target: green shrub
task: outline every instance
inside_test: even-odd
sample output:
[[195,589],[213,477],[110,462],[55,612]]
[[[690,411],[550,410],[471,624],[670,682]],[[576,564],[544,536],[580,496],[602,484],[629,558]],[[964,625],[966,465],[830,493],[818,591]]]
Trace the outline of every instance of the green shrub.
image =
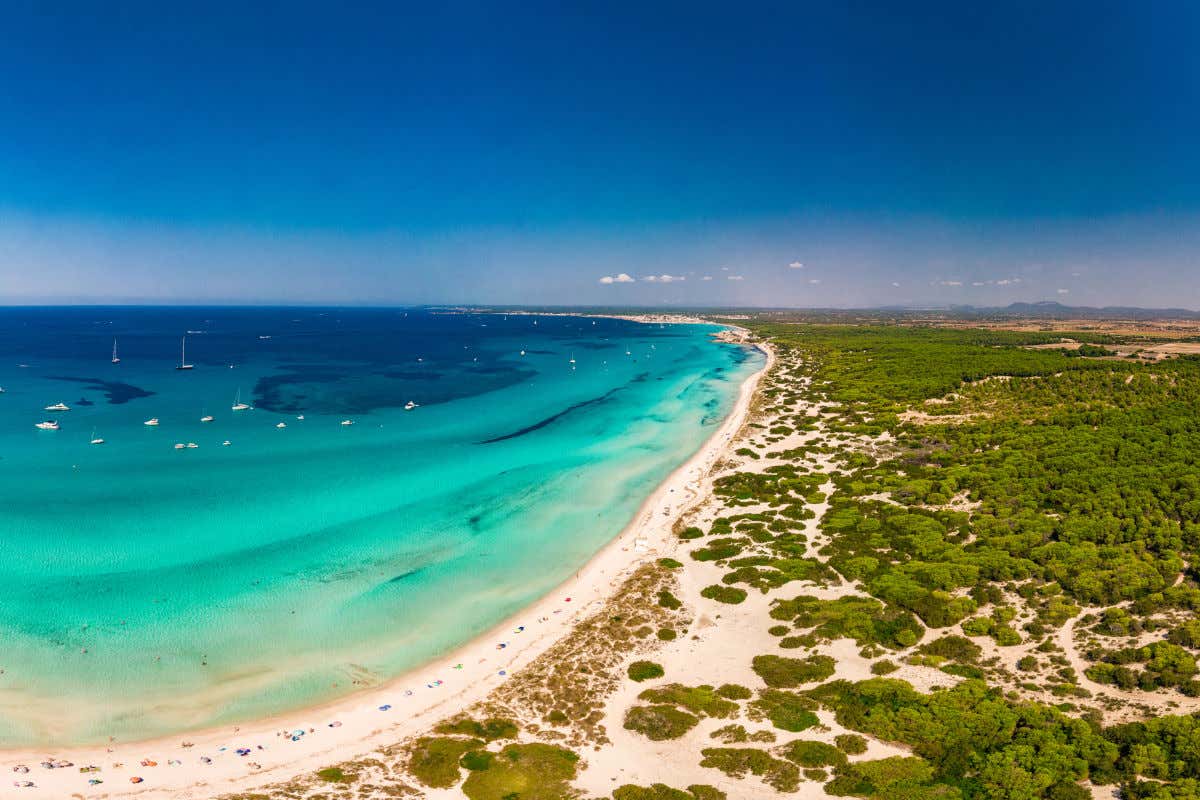
[[702,751],[703,760],[699,766],[717,769],[732,777],[741,778],[750,773],[759,777],[768,785],[782,792],[793,792],[798,788],[800,779],[799,769],[795,764],[775,758],[763,750],[747,748],[707,748]]
[[807,683],[823,681],[834,674],[836,663],[833,658],[823,655],[815,655],[800,659],[769,655],[760,655],[753,658],[753,671],[771,688],[791,688]]
[[484,750],[473,750],[464,754],[460,760],[460,765],[468,770],[477,771],[488,769],[495,757],[494,753]]
[[744,601],[748,594],[743,590],[739,588],[717,585],[711,585],[701,590],[701,596],[705,598],[728,604],[738,604]]
[[716,694],[724,698],[731,700],[743,700],[748,699],[753,695],[749,688],[734,684],[727,684],[722,685],[716,689]]
[[572,792],[569,784],[576,776],[578,755],[567,749],[543,743],[508,744],[493,758],[486,769],[470,772],[460,791],[470,800],[508,800],[519,797],[523,800],[552,800],[570,797]]
[[804,740],[795,740],[782,747],[778,752],[784,758],[797,764],[802,767],[813,767],[840,766],[847,763],[847,757],[841,750],[834,746],[823,742]]
[[665,673],[663,667],[655,662],[645,661],[635,661],[628,666],[628,675],[631,680],[638,682],[663,677]]
[[651,706],[635,705],[627,711],[624,722],[625,729],[640,733],[653,741],[677,739],[685,734],[699,722],[699,718],[691,714],[677,709],[671,705],[662,704]]
[[657,596],[659,605],[670,610],[678,610],[682,605],[681,601],[673,595],[670,591],[664,589],[659,591]]
[[967,663],[975,663],[982,653],[982,648],[965,637],[956,635],[947,635],[925,644],[918,648],[919,653]]
[[835,744],[840,750],[848,755],[858,755],[866,752],[867,748],[867,740],[862,736],[855,734],[842,734],[835,737]]
[[511,720],[500,718],[490,718],[480,722],[467,717],[451,722],[444,722],[438,725],[434,729],[436,733],[452,735],[459,735],[482,739],[489,742],[501,739],[516,739],[519,731],[517,724]]
[[459,761],[466,752],[480,748],[485,744],[482,740],[451,737],[425,737],[417,740],[410,751],[407,765],[408,771],[424,785],[434,788],[448,788],[456,784],[461,776]]
[[639,694],[639,699],[656,704],[671,704],[685,708],[694,714],[722,718],[733,716],[738,710],[737,704],[720,696],[712,686],[706,685],[691,687],[680,684],[669,684],[664,686],[647,689]]
[[726,800],[727,795],[714,787],[706,785],[690,785],[686,791],[672,788],[664,784],[654,784],[649,787],[642,787],[630,784],[626,784],[613,791],[613,800]]
[[775,728],[792,732],[799,732],[819,724],[819,720],[814,712],[818,705],[811,699],[795,693],[778,690],[766,690],[759,693],[759,697],[751,703],[748,709],[752,719],[768,719]]
[[337,767],[331,767],[319,770],[316,774],[319,779],[326,782],[337,783],[353,783],[358,776],[345,774],[342,769]]
[[706,547],[695,550],[690,553],[691,558],[698,561],[719,561],[728,559],[738,555],[744,547],[736,539],[728,538],[713,539]]

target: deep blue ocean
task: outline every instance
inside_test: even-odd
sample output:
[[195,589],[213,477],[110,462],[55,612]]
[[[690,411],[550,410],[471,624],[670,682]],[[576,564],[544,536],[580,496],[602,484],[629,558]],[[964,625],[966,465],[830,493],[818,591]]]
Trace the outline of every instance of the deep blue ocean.
[[[655,486],[699,447],[732,407],[739,385],[763,360],[757,351],[710,341],[716,327],[553,316],[445,313],[413,309],[228,308],[86,308],[0,308],[0,649],[0,745],[137,738],[274,713],[350,692],[358,680],[376,684],[464,642],[554,588],[622,529]],[[190,370],[177,370],[183,336]],[[53,419],[59,430],[38,430],[34,423]],[[42,410],[61,401],[70,411]],[[120,364],[110,363],[115,339]]]

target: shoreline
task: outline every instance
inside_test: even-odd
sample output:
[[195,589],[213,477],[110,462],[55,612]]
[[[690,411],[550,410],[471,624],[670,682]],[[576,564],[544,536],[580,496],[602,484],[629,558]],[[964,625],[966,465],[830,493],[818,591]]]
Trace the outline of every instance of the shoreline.
[[[117,796],[203,798],[297,777],[427,731],[434,723],[484,700],[508,675],[532,662],[568,633],[577,622],[607,600],[625,577],[647,560],[657,558],[665,544],[672,540],[675,521],[706,498],[705,481],[747,419],[760,381],[776,363],[769,344],[746,342],[747,331],[725,324],[721,333],[737,330],[735,335],[717,340],[756,348],[766,356],[764,365],[741,382],[734,405],[723,422],[688,460],[675,469],[645,500],[627,525],[569,578],[540,599],[443,656],[376,686],[324,703],[236,725],[226,725],[135,742],[53,748],[20,747],[0,750],[0,771],[36,785],[20,789],[22,797]],[[44,769],[41,762],[70,761],[70,767]],[[80,774],[81,767],[98,766],[99,772]],[[23,764],[30,772],[13,774]],[[104,781],[89,787],[89,778]]]

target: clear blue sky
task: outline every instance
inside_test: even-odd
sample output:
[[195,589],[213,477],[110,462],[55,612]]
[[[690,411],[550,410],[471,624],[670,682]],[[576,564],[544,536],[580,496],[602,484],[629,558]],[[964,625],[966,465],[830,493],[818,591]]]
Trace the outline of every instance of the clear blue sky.
[[0,31],[0,301],[431,302],[824,305],[963,302],[985,305],[1031,300],[1200,307],[1200,47],[1200,4],[1161,3],[625,3],[257,4],[206,4],[21,2],[6,4]]

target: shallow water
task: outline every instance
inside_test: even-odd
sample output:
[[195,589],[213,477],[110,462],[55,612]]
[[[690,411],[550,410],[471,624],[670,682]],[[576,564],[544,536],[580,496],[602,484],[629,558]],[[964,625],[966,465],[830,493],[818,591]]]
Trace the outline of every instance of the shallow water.
[[[758,351],[709,341],[713,328],[560,317],[437,314],[413,309],[85,309],[0,310],[0,599],[0,745],[88,742],[146,737],[297,708],[385,680],[461,644],[553,588],[619,532],[658,483],[695,451],[732,408],[741,381],[762,363]],[[191,371],[176,371],[185,331]],[[38,431],[35,421],[58,418],[59,431]],[[57,415],[41,409],[60,400],[73,408]],[[122,363],[109,363],[114,336]],[[237,396],[255,409],[231,411]]]

